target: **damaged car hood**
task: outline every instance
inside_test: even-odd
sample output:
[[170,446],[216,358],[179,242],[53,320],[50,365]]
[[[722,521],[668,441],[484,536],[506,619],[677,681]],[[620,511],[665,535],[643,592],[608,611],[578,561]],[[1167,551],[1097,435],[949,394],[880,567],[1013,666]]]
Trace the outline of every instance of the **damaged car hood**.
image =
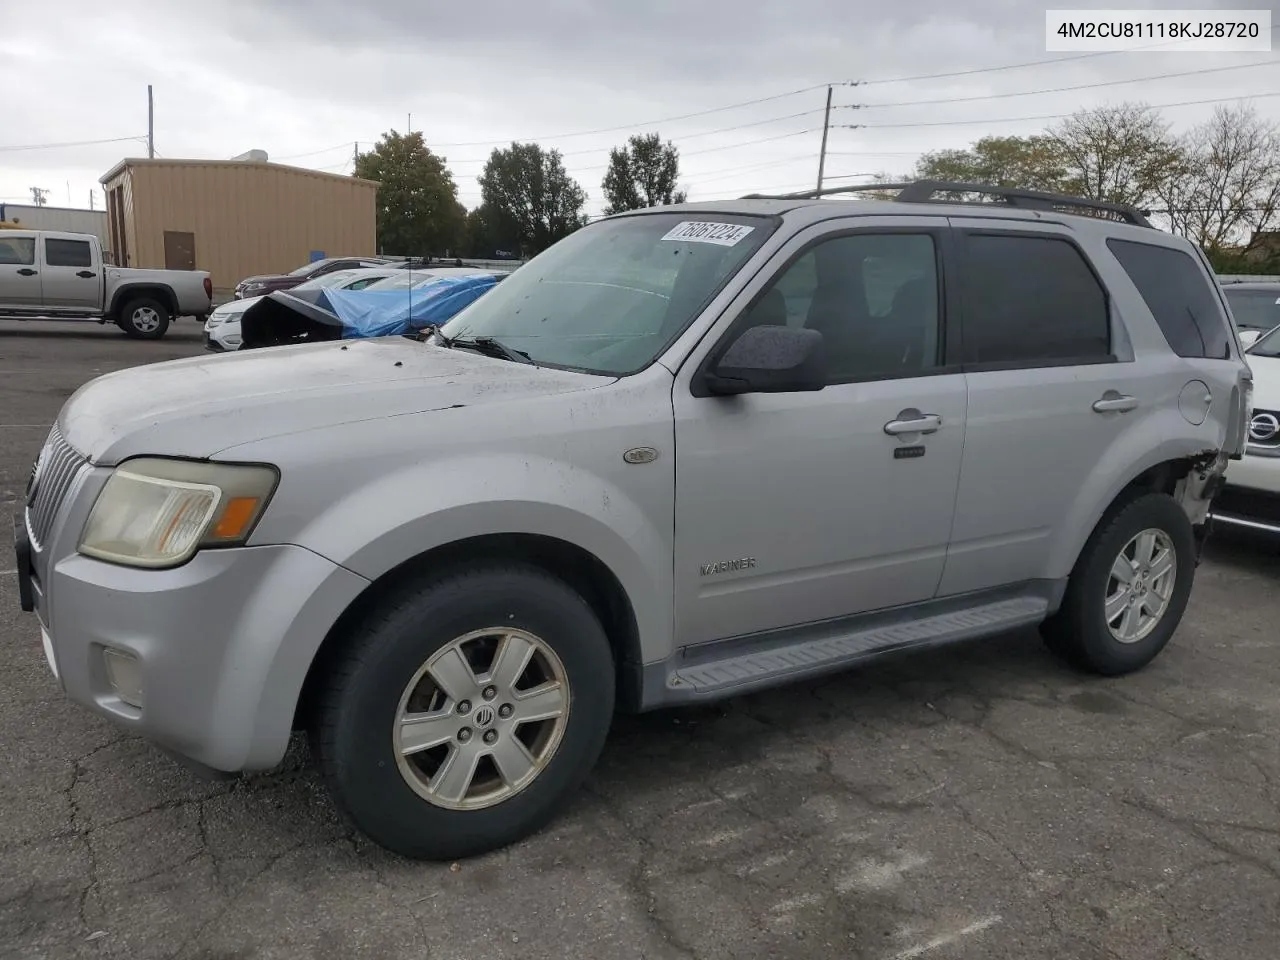
[[85,384],[65,403],[57,422],[65,440],[96,464],[111,465],[136,454],[205,458],[234,445],[310,429],[375,418],[478,404],[517,403],[534,397],[573,392],[610,383],[613,378],[541,368],[397,337],[347,342],[318,343],[161,362],[107,374]]

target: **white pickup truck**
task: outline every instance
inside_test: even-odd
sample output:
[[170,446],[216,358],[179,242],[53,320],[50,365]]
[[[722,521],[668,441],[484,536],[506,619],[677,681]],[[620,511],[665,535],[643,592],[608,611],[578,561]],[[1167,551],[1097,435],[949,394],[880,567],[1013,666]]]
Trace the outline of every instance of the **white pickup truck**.
[[98,238],[91,234],[0,229],[0,317],[55,319],[94,319],[101,323],[114,322],[129,336],[145,339],[162,338],[174,317],[193,316],[201,325],[212,309],[212,287],[210,273],[203,271],[123,268],[104,262]]

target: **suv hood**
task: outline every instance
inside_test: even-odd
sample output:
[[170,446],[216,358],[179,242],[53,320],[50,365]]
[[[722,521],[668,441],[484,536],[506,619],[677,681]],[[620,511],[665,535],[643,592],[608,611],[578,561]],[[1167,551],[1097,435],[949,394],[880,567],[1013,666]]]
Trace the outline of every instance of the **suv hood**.
[[111,465],[136,454],[207,458],[232,446],[274,436],[368,419],[476,404],[515,403],[536,397],[588,389],[612,382],[613,378],[540,368],[398,337],[286,346],[155,363],[104,375],[85,384],[65,403],[57,422],[65,440],[96,464]]
[[281,275],[261,275],[248,277],[239,282],[236,289],[243,289],[251,284],[275,285],[286,282],[302,282],[304,278],[296,277],[289,275],[279,274]]

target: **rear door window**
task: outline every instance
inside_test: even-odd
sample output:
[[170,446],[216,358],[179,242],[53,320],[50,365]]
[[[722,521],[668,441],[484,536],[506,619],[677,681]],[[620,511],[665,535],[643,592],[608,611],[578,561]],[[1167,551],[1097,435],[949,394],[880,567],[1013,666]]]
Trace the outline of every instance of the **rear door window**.
[[1018,368],[1112,361],[1107,293],[1078,248],[1068,240],[1047,235],[966,232],[963,276],[964,308],[962,327],[962,354],[967,368]]
[[1147,243],[1110,238],[1106,244],[1137,288],[1172,349],[1181,357],[1227,359],[1231,357],[1231,334],[1217,295],[1198,262],[1183,251]]
[[73,267],[92,267],[92,252],[88,241],[53,238],[45,237],[45,261],[48,266]]

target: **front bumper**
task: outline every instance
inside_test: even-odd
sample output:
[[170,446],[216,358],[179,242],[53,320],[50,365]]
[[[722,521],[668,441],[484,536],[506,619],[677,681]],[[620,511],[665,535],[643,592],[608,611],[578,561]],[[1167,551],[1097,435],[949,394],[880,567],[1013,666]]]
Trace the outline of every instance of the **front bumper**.
[[205,349],[214,352],[227,352],[239,350],[242,344],[241,328],[238,317],[233,320],[216,323],[212,325],[206,324],[203,329],[204,343]]
[[[34,544],[22,520],[15,526],[20,594],[37,613],[49,664],[68,698],[181,756],[216,771],[233,772],[269,769],[280,762],[287,748],[302,684],[319,645],[344,609],[369,585],[367,580],[300,546],[274,545],[201,551],[186,564],[170,570],[137,569],[103,562],[75,553],[75,536],[105,470],[93,469],[68,500],[47,544]],[[130,684],[120,685],[120,663],[128,665]]]
[[1280,534],[1280,455],[1272,452],[1260,453],[1251,450],[1241,460],[1232,462],[1227,469],[1224,487],[1213,500],[1210,511],[1215,523],[1236,527]]

